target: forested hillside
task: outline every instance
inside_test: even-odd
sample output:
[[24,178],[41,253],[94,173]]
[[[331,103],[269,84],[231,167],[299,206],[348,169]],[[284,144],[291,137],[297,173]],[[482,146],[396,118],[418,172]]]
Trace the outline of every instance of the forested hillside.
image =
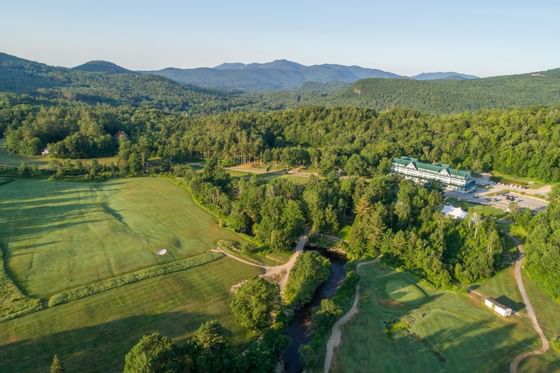
[[162,77],[129,72],[121,70],[114,66],[109,66],[105,63],[91,63],[72,69],[50,66],[0,53],[0,92],[32,95],[50,99],[61,99],[92,104],[147,106],[163,109],[199,111],[207,111],[220,110],[234,104],[236,99],[228,97],[221,93],[208,91],[201,88],[183,85]]
[[366,79],[358,81],[351,86],[341,87],[326,86],[274,93],[258,96],[261,100],[283,107],[290,107],[309,104],[317,104],[335,106],[357,106],[371,108],[378,110],[389,110],[396,107],[403,107],[431,113],[451,113],[492,108],[507,108],[528,107],[538,105],[560,105],[560,69],[556,69],[537,73],[465,80],[434,80],[422,81],[406,79]]

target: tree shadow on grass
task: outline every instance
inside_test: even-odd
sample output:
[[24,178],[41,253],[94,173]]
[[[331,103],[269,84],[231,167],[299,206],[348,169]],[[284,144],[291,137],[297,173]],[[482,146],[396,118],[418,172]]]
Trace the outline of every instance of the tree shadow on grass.
[[125,355],[142,335],[158,332],[173,339],[179,344],[197,329],[200,324],[210,319],[208,315],[183,312],[171,312],[153,315],[145,315],[133,316],[96,325],[62,332],[46,336],[0,345],[0,372],[33,372],[42,373],[48,370],[54,354],[58,354],[68,372],[122,372],[123,368]]
[[525,304],[522,302],[517,302],[505,295],[502,295],[494,299],[496,300],[496,301],[505,306],[510,308],[516,313],[526,308]]
[[[424,307],[445,294],[432,294],[409,302],[398,302],[385,293],[385,284],[395,277],[400,279],[403,287],[413,285],[423,288],[418,284],[418,278],[409,273],[390,272],[392,269],[374,268],[376,275],[362,279],[362,287],[366,290],[360,300],[360,314],[369,316],[358,316],[359,323],[372,329],[367,335],[377,341],[384,333],[387,340],[383,343],[375,342],[367,349],[367,340],[355,340],[361,333],[354,330],[355,335],[350,343],[353,347],[345,352],[355,351],[351,358],[338,358],[337,371],[413,371],[488,372],[507,371],[510,362],[517,354],[534,349],[538,344],[537,337],[528,326],[517,319],[504,320],[482,313],[475,317],[446,301],[439,305]],[[369,358],[371,356],[383,356],[383,361]]]
[[519,353],[532,350],[536,346],[537,336],[520,338],[514,334],[516,323],[510,323],[497,327],[491,325],[491,319],[472,322],[466,322],[464,326],[447,330],[441,330],[424,337],[440,354],[446,357],[446,362],[442,366],[445,370],[457,372],[462,371],[466,372],[470,371],[497,372],[507,370],[511,361]]

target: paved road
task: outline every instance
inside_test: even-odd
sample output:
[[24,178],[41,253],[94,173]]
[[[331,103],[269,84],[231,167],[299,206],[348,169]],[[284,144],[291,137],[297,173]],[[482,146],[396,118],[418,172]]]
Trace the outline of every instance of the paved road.
[[549,343],[539,323],[530,300],[526,291],[523,280],[521,271],[524,258],[524,250],[523,245],[519,245],[518,247],[520,251],[520,256],[515,264],[515,279],[524,303],[526,307],[528,316],[531,321],[533,327],[540,339],[542,344],[541,348],[537,350],[522,353],[515,357],[510,366],[510,373],[516,373],[520,362],[529,357],[544,354],[549,350]]
[[[334,350],[340,345],[341,341],[342,332],[342,328],[346,323],[352,319],[354,315],[358,313],[358,307],[360,291],[360,285],[359,283],[356,285],[355,296],[352,306],[348,312],[344,315],[333,325],[331,335],[327,343],[325,360],[324,363],[324,373],[328,373],[331,367]],[[358,273],[362,265],[371,264],[377,261],[378,259],[373,260],[365,262],[358,263],[356,270]]]

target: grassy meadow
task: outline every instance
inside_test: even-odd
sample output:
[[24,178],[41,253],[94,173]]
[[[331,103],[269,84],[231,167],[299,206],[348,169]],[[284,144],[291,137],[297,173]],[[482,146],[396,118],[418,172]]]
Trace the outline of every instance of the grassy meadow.
[[244,341],[249,336],[235,324],[228,307],[231,286],[258,273],[258,269],[225,257],[216,261],[192,269],[142,281],[24,316],[0,324],[0,372],[34,372],[41,373],[46,371],[55,352],[60,356],[69,372],[122,372],[124,356],[141,335],[158,331],[172,338],[179,344],[196,330],[201,323],[210,319],[218,319],[232,331],[236,342]]
[[[195,205],[187,192],[163,178],[134,178],[95,183],[65,182],[19,179],[0,186],[0,239],[5,251],[7,269],[19,287],[31,296],[46,298],[60,291],[143,268],[197,255],[215,247],[215,242],[220,239],[239,239],[238,235],[219,227],[214,217]],[[168,254],[160,257],[155,254],[162,248],[168,249]]]
[[[467,295],[431,289],[410,273],[394,271],[379,264],[361,267],[361,294],[358,314],[343,328],[342,342],[334,357],[332,372],[380,371],[385,372],[419,371],[434,372],[488,372],[507,371],[511,359],[520,352],[536,347],[539,341],[526,319],[516,317],[502,319],[480,304],[478,300]],[[512,291],[505,283],[493,286],[499,294],[499,286],[507,287],[506,291]]]
[[[210,319],[219,319],[231,332],[237,344],[252,336],[235,324],[228,306],[233,285],[258,274],[261,270],[209,251],[221,239],[243,240],[240,236],[219,226],[216,218],[193,202],[189,193],[166,178],[149,178],[113,179],[106,182],[70,182],[39,179],[16,179],[0,186],[0,243],[3,253],[5,271],[0,272],[0,285],[10,299],[2,307],[16,304],[23,313],[30,311],[41,298],[45,306],[47,298],[56,293],[69,298],[69,302],[40,310],[0,323],[0,372],[45,372],[54,354],[59,354],[69,372],[122,372],[124,355],[142,335],[158,331],[180,343],[197,329],[201,323]],[[169,250],[165,256],[155,255],[162,248]],[[101,288],[101,292],[89,291]]]
[[30,165],[36,165],[41,168],[42,167],[47,167],[48,163],[47,159],[40,156],[27,156],[11,153],[7,151],[5,144],[5,140],[0,140],[0,166],[9,167],[17,167],[22,161],[27,163]]

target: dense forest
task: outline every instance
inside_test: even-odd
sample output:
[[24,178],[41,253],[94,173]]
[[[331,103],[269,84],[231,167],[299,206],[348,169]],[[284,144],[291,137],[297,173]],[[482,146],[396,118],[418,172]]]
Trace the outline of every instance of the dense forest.
[[[385,259],[394,265],[414,271],[438,287],[449,287],[456,283],[469,284],[492,275],[499,264],[499,257],[505,248],[495,222],[491,219],[482,219],[476,215],[459,222],[444,217],[440,212],[444,198],[438,185],[419,186],[392,175],[378,175],[369,180],[354,177],[341,180],[333,176],[322,178],[313,177],[306,185],[298,185],[286,179],[276,179],[271,182],[259,182],[255,176],[248,179],[233,179],[212,158],[200,173],[188,169],[181,171],[196,199],[222,216],[222,223],[230,226],[237,231],[253,236],[267,248],[282,250],[291,247],[307,226],[310,234],[338,232],[346,223],[352,225],[346,251],[351,259],[360,259],[384,254]],[[298,297],[299,292],[288,288],[285,293],[290,299]],[[321,265],[317,264],[310,267],[318,269]],[[319,273],[311,277],[323,278]]]
[[527,270],[531,276],[535,278],[552,297],[560,302],[560,190],[556,189],[551,197],[551,203],[546,210],[541,212],[536,215],[531,223],[526,245],[527,255]]
[[391,157],[409,155],[428,161],[439,161],[478,172],[492,170],[547,181],[560,181],[560,112],[557,108],[499,109],[449,115],[431,115],[409,110],[397,109],[380,113],[370,109],[306,107],[292,110],[264,112],[234,112],[211,115],[184,115],[169,111],[130,106],[121,106],[69,104],[54,107],[4,96],[0,101],[0,131],[4,131],[7,146],[10,151],[26,154],[39,154],[45,147],[58,158],[81,158],[115,155],[119,152],[118,134],[126,133],[126,144],[132,153],[140,154],[143,159],[153,156],[176,162],[218,156],[222,164],[232,164],[258,160],[268,163],[274,162],[292,166],[310,166],[317,169],[324,175],[334,171],[344,171],[347,175],[370,176],[381,170],[388,168]]
[[405,107],[429,113],[453,113],[498,108],[520,108],[538,105],[560,105],[560,69],[536,73],[464,80],[443,80],[421,81],[410,79],[366,79],[360,80],[351,85],[310,83],[296,89],[263,94],[254,94],[250,96],[271,106],[282,107],[293,107],[305,105],[344,106],[371,108],[378,110],[390,110],[396,107]]

